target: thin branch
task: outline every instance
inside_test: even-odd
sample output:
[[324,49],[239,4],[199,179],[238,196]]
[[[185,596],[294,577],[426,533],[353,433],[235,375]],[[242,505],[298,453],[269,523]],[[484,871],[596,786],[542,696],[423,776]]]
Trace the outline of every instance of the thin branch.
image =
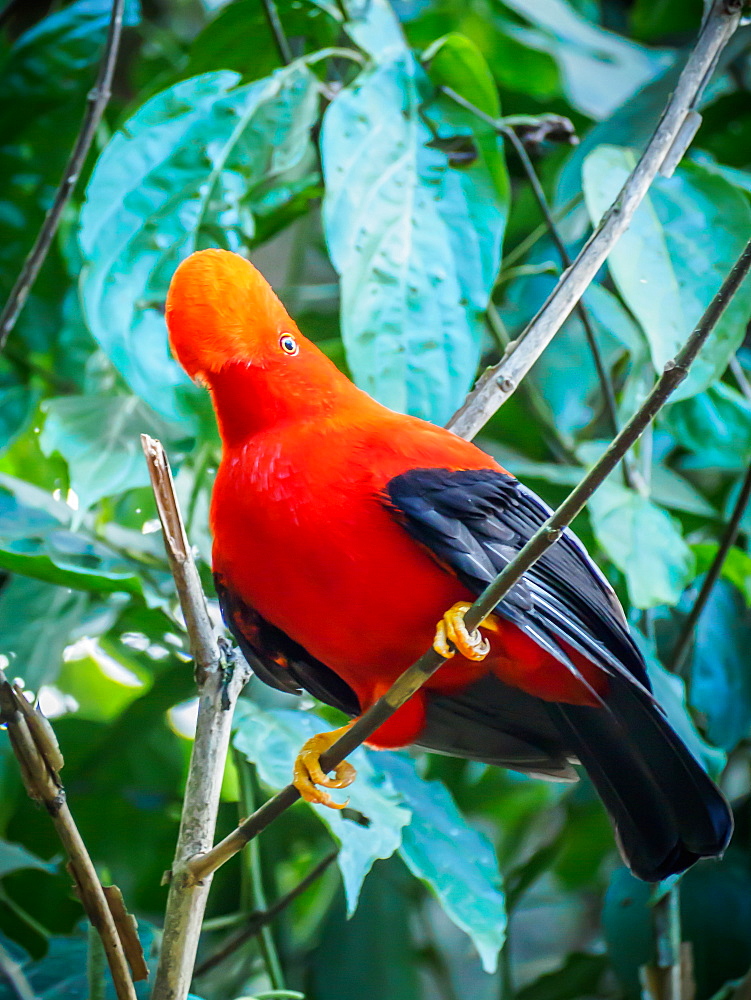
[[668,667],[672,672],[680,673],[692,641],[695,628],[716,582],[719,577],[726,558],[737,537],[741,520],[751,495],[751,466],[749,466],[744,479],[730,518],[714,558],[707,572],[697,597],[684,623],[673,650],[671,661]]
[[36,1000],[36,995],[28,981],[21,967],[8,953],[0,943],[0,978],[4,979],[16,1000]]
[[[610,444],[597,462],[563,503],[523,547],[467,611],[464,622],[471,631],[486,618],[521,577],[561,535],[598,487],[616,467],[628,449],[632,446],[682,381],[728,303],[751,268],[751,242],[749,242],[724,283],[709,305],[698,325],[674,360],[667,362],[662,374],[643,404]],[[446,662],[432,649],[421,656],[332,746],[321,758],[321,766],[326,773],[366,740]],[[195,857],[187,866],[186,876],[198,882],[217,869],[299,798],[299,791],[289,784],[205,855]]]
[[195,978],[200,977],[218,965],[253,937],[257,935],[325,872],[338,856],[338,850],[334,850],[313,867],[296,886],[265,910],[250,914],[243,930],[223,945],[221,949],[204,961],[195,971]]
[[113,0],[108,33],[96,83],[90,92],[81,128],[65,168],[53,202],[48,212],[32,249],[27,257],[0,316],[0,351],[4,347],[7,337],[13,328],[46,257],[66,206],[74,190],[95,134],[111,95],[111,86],[119,48],[123,16],[124,0]]
[[714,67],[717,57],[738,26],[743,0],[715,0],[692,52],[652,137],[639,161],[612,205],[605,213],[596,230],[523,333],[514,343],[514,349],[481,376],[474,388],[448,425],[456,433],[467,438],[473,437],[518,385],[564,322],[606,259],[614,244],[627,227],[679,134],[686,119],[692,113]]
[[247,664],[239,655],[232,656],[220,642],[211,622],[175,495],[169,464],[161,444],[146,435],[141,436],[164,535],[165,546],[174,578],[190,641],[199,693],[199,708],[174,863],[171,872],[162,944],[152,1000],[183,1000],[189,991],[201,927],[211,880],[197,881],[186,877],[186,865],[189,859],[207,849],[213,841],[221,787],[230,735],[234,704],[249,675]]
[[729,368],[741,392],[747,401],[751,402],[751,385],[739,360],[737,355],[733,355],[729,362]]
[[[506,125],[503,130],[503,134],[513,146],[524,169],[534,195],[561,260],[564,269],[570,268],[572,261],[567,249],[559,233],[546,197],[526,148],[513,129]],[[603,398],[613,434],[617,434],[619,426],[614,388],[602,356],[588,311],[580,298],[575,307],[576,311],[581,321],[600,384]],[[623,474],[627,487],[635,487],[627,464],[624,460]]]
[[264,9],[270,29],[274,37],[280,57],[284,65],[288,65],[293,61],[294,57],[280,18],[276,5],[275,0],[262,0]]
[[684,961],[684,950],[681,940],[681,923],[679,893],[679,885],[676,884],[669,889],[653,904],[653,923],[657,955],[655,966],[646,969],[650,995],[656,1000],[681,1000],[685,995],[683,987],[684,973],[689,973],[690,969]]
[[[30,797],[44,807],[50,816],[68,857],[68,869],[76,885],[79,897],[89,920],[101,938],[118,1000],[137,1000],[126,957],[126,952],[92,861],[71,814],[59,775],[63,760],[52,729],[39,710],[28,703],[19,689],[8,682],[4,672],[0,669],[0,722],[6,725],[12,749],[19,763],[23,782]],[[143,964],[135,974],[143,979]]]

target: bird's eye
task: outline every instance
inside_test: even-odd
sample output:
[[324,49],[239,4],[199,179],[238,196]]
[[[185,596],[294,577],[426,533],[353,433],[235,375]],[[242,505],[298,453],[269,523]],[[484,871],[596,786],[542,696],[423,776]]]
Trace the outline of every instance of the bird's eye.
[[286,353],[292,356],[299,354],[299,345],[293,336],[289,334],[283,334],[280,338],[279,343],[282,350]]

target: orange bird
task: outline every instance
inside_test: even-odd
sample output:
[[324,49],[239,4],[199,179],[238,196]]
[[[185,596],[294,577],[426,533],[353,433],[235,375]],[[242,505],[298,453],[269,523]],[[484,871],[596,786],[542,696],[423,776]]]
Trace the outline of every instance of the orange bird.
[[[614,592],[571,531],[548,551],[472,635],[462,624],[467,607],[550,514],[546,505],[485,453],[446,430],[387,409],[357,388],[301,333],[261,274],[245,259],[226,251],[204,250],[181,262],[172,280],[165,309],[172,349],[189,376],[209,387],[224,447],[212,497],[213,567],[224,620],[261,679],[284,692],[306,692],[354,717],[364,712],[431,643],[448,661],[369,741],[375,748],[415,746],[559,780],[575,780],[574,763],[583,764],[611,816],[622,853],[634,874],[656,881],[724,850],[732,830],[732,816],[724,798],[670,726],[652,697],[644,663]],[[318,758],[342,730],[315,737],[303,746],[295,766],[294,783],[307,801],[336,805],[322,786],[340,788],[352,782],[355,770],[345,761],[330,778],[321,771]]]

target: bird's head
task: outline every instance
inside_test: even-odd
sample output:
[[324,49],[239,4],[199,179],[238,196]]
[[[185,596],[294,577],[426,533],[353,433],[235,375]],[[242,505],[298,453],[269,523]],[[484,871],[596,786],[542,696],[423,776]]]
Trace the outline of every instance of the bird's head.
[[234,253],[217,249],[208,249],[194,253],[179,265],[172,279],[166,301],[166,318],[172,350],[190,377],[211,383],[212,377],[230,363],[274,369],[298,355],[303,347],[315,350],[300,334],[296,326],[264,277],[249,261]]

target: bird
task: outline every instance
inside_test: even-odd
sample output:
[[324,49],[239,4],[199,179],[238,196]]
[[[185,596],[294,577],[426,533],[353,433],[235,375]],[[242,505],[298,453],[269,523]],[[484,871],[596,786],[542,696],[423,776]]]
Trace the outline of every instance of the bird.
[[[477,446],[428,421],[391,410],[357,387],[299,329],[264,277],[245,256],[207,248],[185,258],[174,271],[164,308],[171,350],[189,377],[209,389],[223,446],[209,507],[214,581],[224,621],[260,679],[280,691],[309,694],[355,719],[383,695],[406,668],[431,646],[445,658],[437,672],[368,739],[376,749],[412,746],[559,781],[576,781],[578,765],[585,770],[611,818],[622,857],[636,877],[653,882],[684,871],[700,858],[721,856],[732,834],[732,811],[723,795],[671,726],[652,692],[644,661],[614,590],[573,532],[568,529],[471,633],[462,621],[467,608],[551,514],[542,500]],[[308,740],[295,760],[293,782],[306,801],[341,808],[327,790],[351,785],[356,771],[346,760],[326,775],[318,759],[351,724]]]

